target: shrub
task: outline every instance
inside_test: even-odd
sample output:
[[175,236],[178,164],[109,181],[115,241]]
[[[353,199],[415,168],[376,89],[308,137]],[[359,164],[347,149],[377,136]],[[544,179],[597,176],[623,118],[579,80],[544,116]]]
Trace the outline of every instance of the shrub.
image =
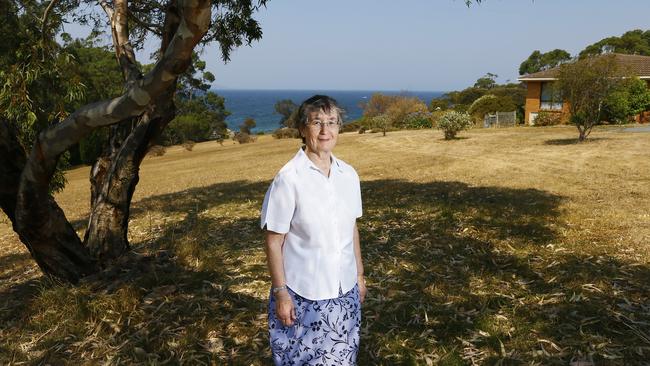
[[428,112],[415,112],[406,116],[404,122],[404,126],[408,129],[414,129],[433,128],[433,115]]
[[444,97],[439,97],[441,98],[436,98],[432,99],[429,105],[429,109],[431,112],[438,111],[443,111],[449,109],[450,103],[449,99],[448,99]]
[[606,98],[603,104],[603,119],[615,123],[624,123],[629,121],[632,117],[645,111],[650,108],[650,89],[646,86],[646,82],[637,78],[630,78],[620,89],[613,92]]
[[256,142],[256,137],[244,132],[240,132],[236,133],[233,139],[239,143],[240,144]]
[[411,97],[401,96],[396,98],[392,104],[387,108],[386,114],[390,121],[389,126],[400,128],[408,128],[407,121],[408,116],[416,114],[425,115],[428,111],[426,104],[416,97]]
[[187,140],[198,141],[204,141],[208,139],[212,131],[209,120],[203,118],[191,115],[181,115],[172,120],[169,124],[163,131],[163,139],[166,144],[173,145],[182,143]]
[[609,95],[603,104],[603,118],[609,122],[616,123],[624,123],[629,120],[630,114],[630,102],[628,94],[624,91],[616,91]]
[[437,127],[442,130],[443,130],[445,138],[447,140],[455,138],[457,133],[463,130],[469,129],[472,125],[472,121],[468,113],[462,113],[454,111],[448,111],[438,120]]
[[437,126],[438,122],[440,119],[447,111],[439,110],[430,113],[430,117],[432,122],[432,128]]
[[562,113],[557,113],[545,111],[540,111],[534,121],[534,126],[548,126],[557,125],[562,123]]
[[195,145],[195,142],[191,140],[187,140],[183,142],[182,145],[183,148],[188,151],[192,151]]
[[299,133],[298,129],[294,128],[284,127],[282,128],[276,129],[272,134],[273,137],[277,139],[292,138],[297,138],[299,137]]
[[[392,129],[389,127],[405,128],[405,120],[408,115],[419,112],[424,113],[429,112],[426,104],[416,97],[401,95],[384,95],[380,93],[375,93],[363,107],[364,111],[362,120],[364,120],[363,124],[374,129],[378,123],[385,127],[380,127],[381,130],[386,131]],[[372,119],[381,116],[385,116],[389,120],[378,122]]]
[[497,96],[489,94],[476,99],[470,106],[468,110],[469,113],[474,119],[479,121],[483,119],[486,114],[492,114],[496,112],[510,112],[516,110],[517,107],[510,96]]
[[147,153],[148,154],[154,156],[162,156],[166,153],[166,149],[164,146],[158,145],[154,145],[150,147]]

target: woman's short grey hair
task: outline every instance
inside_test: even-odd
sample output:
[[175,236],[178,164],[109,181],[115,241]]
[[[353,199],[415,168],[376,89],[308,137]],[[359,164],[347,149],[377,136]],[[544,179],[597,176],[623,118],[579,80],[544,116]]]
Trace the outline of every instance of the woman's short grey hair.
[[322,95],[315,95],[302,102],[299,108],[296,119],[296,128],[305,128],[309,118],[309,116],[313,113],[321,110],[328,114],[334,109],[337,113],[339,125],[342,123],[342,115],[344,114],[344,110],[338,106],[338,104],[336,100],[328,96]]

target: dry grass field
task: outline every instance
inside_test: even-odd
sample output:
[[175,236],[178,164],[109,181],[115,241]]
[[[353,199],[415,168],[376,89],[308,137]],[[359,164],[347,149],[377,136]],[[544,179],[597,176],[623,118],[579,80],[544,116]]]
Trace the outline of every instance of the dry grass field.
[[[361,365],[434,365],[517,364],[566,365],[572,360],[592,360],[597,365],[649,364],[650,354],[650,133],[622,133],[619,128],[597,128],[586,143],[576,144],[577,131],[571,127],[470,130],[454,141],[443,141],[441,132],[428,130],[391,132],[385,138],[378,134],[342,134],[335,155],[355,166],[362,180],[364,215],[359,222],[369,293],[363,309]],[[266,308],[269,286],[258,219],[263,194],[275,173],[296,151],[300,141],[263,137],[249,145],[198,143],[192,152],[174,146],[163,157],[148,157],[143,164],[129,229],[133,254],[76,288],[44,279],[2,216],[0,225],[0,364],[199,364],[266,365],[270,362],[266,329]],[[89,208],[88,167],[68,171],[68,188],[56,198],[81,234]]]

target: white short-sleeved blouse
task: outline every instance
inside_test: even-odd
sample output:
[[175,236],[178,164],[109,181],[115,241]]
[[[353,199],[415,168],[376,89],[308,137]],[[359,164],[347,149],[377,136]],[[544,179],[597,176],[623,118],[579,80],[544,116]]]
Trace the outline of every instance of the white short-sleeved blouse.
[[362,208],[359,178],[354,168],[333,156],[329,177],[324,176],[301,148],[293,159],[288,162],[276,175],[264,198],[261,214],[261,227],[277,233],[286,233],[285,240],[282,248],[286,281],[287,285],[300,296],[313,300],[329,299],[338,297],[340,287],[344,293],[353,288],[357,281],[357,272],[353,241],[355,222],[362,214]]

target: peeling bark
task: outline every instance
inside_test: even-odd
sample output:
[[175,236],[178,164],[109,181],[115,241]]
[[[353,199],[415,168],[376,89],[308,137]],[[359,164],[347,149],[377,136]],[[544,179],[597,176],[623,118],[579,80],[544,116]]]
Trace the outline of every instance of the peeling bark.
[[[114,126],[111,132],[110,143],[104,154],[100,157],[91,170],[91,212],[84,242],[94,257],[104,262],[118,257],[129,249],[128,234],[128,223],[132,197],[139,179],[139,167],[151,142],[158,138],[164,128],[175,116],[175,109],[173,101],[176,84],[175,80],[167,90],[152,103],[152,110],[145,113],[135,125],[124,123]],[[170,5],[167,9],[165,28],[165,36],[162,40],[161,51],[165,51],[178,28],[181,19],[175,6]],[[129,64],[136,63],[134,59],[122,57],[117,52],[127,83],[137,74],[126,72],[133,69]],[[118,41],[126,36],[123,32],[126,25],[120,27],[114,26],[114,40]],[[120,11],[116,2],[115,15]],[[120,45],[115,44],[116,51]]]
[[92,204],[92,210],[84,241],[93,256],[103,261],[113,259],[124,253],[129,247],[127,236],[131,202],[135,188],[139,180],[139,168],[151,141],[158,137],[163,129],[174,117],[173,103],[162,103],[168,106],[166,110],[160,113],[145,114],[139,123],[124,142],[120,150],[109,163],[103,173],[105,178],[100,185],[93,188],[98,191]]

